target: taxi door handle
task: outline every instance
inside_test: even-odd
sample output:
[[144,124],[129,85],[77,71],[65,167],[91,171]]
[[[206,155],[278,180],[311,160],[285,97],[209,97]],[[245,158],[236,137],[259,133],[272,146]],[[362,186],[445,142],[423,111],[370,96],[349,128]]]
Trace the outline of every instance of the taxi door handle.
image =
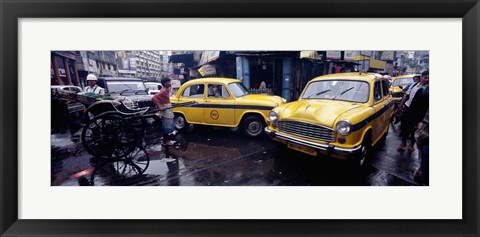
[[206,100],[203,102],[210,102],[210,100]]

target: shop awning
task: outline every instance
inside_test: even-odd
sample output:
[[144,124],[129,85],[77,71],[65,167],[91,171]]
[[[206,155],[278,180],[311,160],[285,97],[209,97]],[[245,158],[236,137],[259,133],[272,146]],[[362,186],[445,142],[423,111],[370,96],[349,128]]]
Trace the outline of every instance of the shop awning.
[[175,55],[171,55],[169,59],[169,62],[174,63],[180,63],[189,64],[193,63],[194,59],[194,55],[192,54],[173,54]]

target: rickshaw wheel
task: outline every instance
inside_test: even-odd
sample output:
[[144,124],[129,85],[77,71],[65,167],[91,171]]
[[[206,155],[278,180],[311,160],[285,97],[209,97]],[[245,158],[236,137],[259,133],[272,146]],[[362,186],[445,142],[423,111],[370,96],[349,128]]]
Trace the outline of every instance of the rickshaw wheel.
[[88,121],[82,132],[82,142],[86,150],[94,157],[119,159],[125,157],[135,149],[136,141],[140,136],[138,130],[133,127],[129,121],[125,120],[122,116],[113,114],[103,114],[105,115],[96,116]]
[[140,147],[135,147],[135,149],[125,157],[119,161],[115,161],[113,165],[118,174],[125,177],[131,177],[141,175],[145,172],[149,165],[150,158],[147,152],[144,148]]

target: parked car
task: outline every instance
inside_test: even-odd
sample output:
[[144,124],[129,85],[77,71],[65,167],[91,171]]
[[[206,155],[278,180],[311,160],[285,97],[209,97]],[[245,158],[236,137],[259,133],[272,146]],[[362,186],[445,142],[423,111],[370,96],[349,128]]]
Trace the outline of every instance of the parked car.
[[51,89],[54,90],[63,90],[75,92],[83,92],[83,90],[82,88],[78,86],[68,85],[51,85]]
[[414,82],[413,77],[416,76],[420,76],[417,74],[418,75],[412,74],[414,75],[402,75],[397,77],[393,77],[390,89],[390,91],[392,94],[393,100],[395,100],[399,104],[404,94],[403,89],[408,85]]
[[144,83],[147,88],[149,94],[154,95],[159,92],[162,87],[161,83],[151,82],[146,82]]
[[[70,114],[76,114],[76,116],[81,116],[80,114],[84,112],[85,107],[81,103],[77,102],[74,100],[68,101],[70,100],[66,100],[63,98],[68,98],[68,95],[72,95],[73,99],[77,93],[82,92],[84,92],[82,88],[78,86],[68,85],[51,85],[51,90],[52,100],[58,100],[57,102],[62,103],[66,110]],[[64,96],[60,96],[61,93]]]
[[157,117],[155,114],[157,111],[155,104],[151,101],[152,95],[148,94],[147,88],[142,80],[137,78],[131,78],[109,77],[99,77],[97,81],[97,85],[105,89],[105,93],[114,98],[119,98],[124,99],[127,106],[135,108],[149,107],[149,110],[145,113],[144,117]]
[[315,78],[308,83],[302,93],[299,100],[281,105],[273,109],[269,114],[269,125],[265,130],[273,140],[285,144],[288,148],[302,152],[313,156],[324,155],[339,159],[347,159],[355,162],[355,164],[362,165],[372,147],[387,135],[391,118],[393,114],[394,103],[390,94],[388,81],[379,74],[365,73],[340,73],[322,76]]
[[175,116],[175,125],[178,131],[187,128],[189,124],[196,124],[229,127],[241,127],[246,135],[252,137],[256,137],[261,135],[266,125],[269,111],[275,107],[285,103],[285,100],[278,96],[258,95],[251,95],[247,89],[240,80],[225,78],[206,78],[191,80],[182,85],[174,97],[170,98],[172,103],[197,102],[195,105],[188,107],[177,107],[173,109]]

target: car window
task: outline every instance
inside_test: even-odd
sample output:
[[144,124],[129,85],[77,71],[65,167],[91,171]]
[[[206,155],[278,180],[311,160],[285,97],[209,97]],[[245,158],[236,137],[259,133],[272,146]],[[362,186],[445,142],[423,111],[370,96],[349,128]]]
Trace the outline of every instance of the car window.
[[241,83],[237,82],[233,83],[228,84],[228,85],[230,89],[234,95],[235,97],[239,97],[244,96],[249,94],[249,92],[247,88]]
[[383,95],[384,97],[388,97],[389,95],[389,89],[388,82],[386,80],[382,80]]
[[119,92],[131,90],[132,91],[144,91],[147,89],[146,88],[142,81],[109,81],[107,82],[108,88],[108,90],[110,93],[115,92],[119,93]]
[[210,98],[229,98],[230,96],[227,89],[226,89],[224,85],[220,84],[208,84],[208,90],[207,90],[209,99]]
[[82,92],[82,89],[77,87],[75,87],[74,86],[73,91],[79,92]]
[[183,92],[182,95],[184,97],[198,98],[202,98],[204,95],[204,85],[202,84],[197,84],[186,88]]
[[347,80],[343,80],[339,79],[337,80],[326,80],[316,81],[309,84],[302,95],[302,99],[314,99],[335,100],[339,100],[359,102],[364,103],[368,101],[369,97],[369,84],[363,81]]
[[382,99],[382,95],[380,81],[376,81],[374,85],[374,101],[378,101]]
[[400,79],[396,79],[392,84],[394,86],[404,86],[408,84],[413,83],[413,78],[398,78]]

